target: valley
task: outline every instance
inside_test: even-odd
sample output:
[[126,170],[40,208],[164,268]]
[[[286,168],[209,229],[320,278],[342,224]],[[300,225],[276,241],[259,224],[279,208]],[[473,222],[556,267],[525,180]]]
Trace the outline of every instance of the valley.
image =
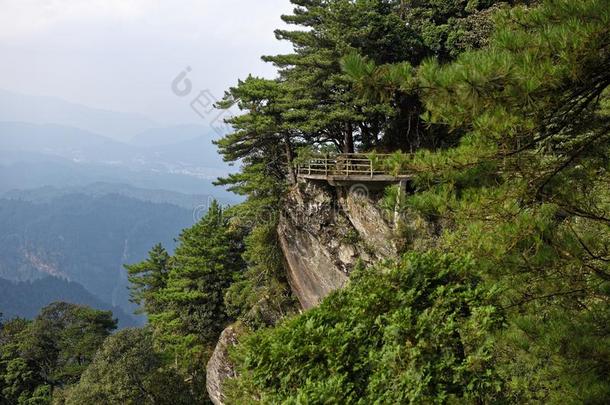
[[[147,318],[133,314],[136,307],[129,299],[127,274],[123,266],[144,259],[149,247],[159,242],[171,252],[182,229],[189,227],[214,199],[226,206],[238,202],[239,197],[211,184],[216,178],[229,172],[229,166],[223,162],[212,144],[213,130],[202,125],[192,124],[163,126],[139,116],[98,110],[52,98],[20,95],[0,90],[0,208],[0,310],[4,315],[31,318],[45,305],[58,300],[87,305],[100,309],[111,309],[119,319],[119,327],[144,324]],[[31,106],[26,114],[24,107],[26,103]],[[37,297],[28,301],[27,296]]]

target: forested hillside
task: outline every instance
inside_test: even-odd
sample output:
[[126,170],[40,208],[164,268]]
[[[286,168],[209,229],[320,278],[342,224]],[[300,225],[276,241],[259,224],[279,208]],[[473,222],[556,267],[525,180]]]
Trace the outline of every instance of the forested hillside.
[[137,326],[142,323],[132,317],[130,312],[104,302],[88,291],[81,284],[53,277],[44,277],[44,278],[31,281],[15,282],[0,278],[0,310],[6,319],[18,318],[34,319],[41,309],[54,302],[62,301],[91,307],[100,310],[111,310],[121,328]]
[[[8,403],[144,403],[283,403],[287,404],[576,403],[603,404],[610,400],[610,0],[471,1],[453,0],[291,0],[295,12],[282,18],[295,30],[276,30],[276,38],[292,43],[293,53],[262,57],[279,69],[275,79],[248,76],[227,91],[218,108],[240,107],[242,114],[227,120],[234,130],[216,143],[224,160],[241,163],[241,170],[217,181],[245,198],[244,202],[226,209],[214,203],[203,218],[180,234],[174,254],[155,244],[146,260],[126,266],[132,299],[149,318],[149,325],[95,341],[99,350],[76,370],[79,378],[44,380],[36,390],[20,387],[13,370],[27,351],[14,351],[0,363],[0,389]],[[406,193],[393,184],[384,189],[377,208],[396,220],[388,243],[398,247],[394,257],[366,266],[376,247],[350,230],[329,243],[364,246],[362,256],[354,258],[345,287],[328,294],[315,309],[302,310],[293,292],[278,226],[290,214],[289,193],[308,193],[307,180],[298,177],[294,167],[316,155],[359,152],[373,161],[386,152],[384,171],[411,173]],[[330,219],[306,230],[313,240],[328,230]],[[332,209],[325,201],[313,199],[314,217]],[[206,394],[206,364],[212,356],[207,375],[223,376]],[[218,361],[217,342],[221,334],[227,357]],[[25,326],[14,320],[4,334]],[[39,379],[46,374],[35,368],[31,375]],[[340,185],[324,185],[342,195]],[[365,196],[361,205],[373,203]]]
[[170,248],[180,229],[193,223],[193,211],[170,204],[157,204],[115,194],[88,194],[73,191],[46,197],[43,192],[33,201],[21,200],[19,195],[13,195],[14,199],[0,199],[0,225],[2,232],[0,239],[0,278],[18,281],[28,281],[50,276],[64,278],[79,283],[95,296],[110,306],[120,307],[129,314],[134,310],[129,301],[127,278],[121,265],[145,258],[150,245],[161,242]]
[[33,321],[17,318],[4,322],[0,319],[0,398],[3,404],[40,403],[49,403],[52,395],[60,401],[62,387],[78,381],[81,374],[91,362],[98,348],[116,327],[116,323],[110,311],[100,311],[72,304],[58,302],[45,307]]

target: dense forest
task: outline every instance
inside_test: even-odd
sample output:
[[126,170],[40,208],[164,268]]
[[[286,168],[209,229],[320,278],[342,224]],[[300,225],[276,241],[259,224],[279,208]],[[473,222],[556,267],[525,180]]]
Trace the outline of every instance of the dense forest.
[[[149,318],[147,327],[111,333],[116,326],[109,313],[66,304],[52,304],[33,321],[9,320],[0,329],[0,404],[167,403],[208,403],[204,369],[222,330],[232,323],[240,330],[240,343],[230,352],[237,372],[226,384],[226,403],[585,403],[610,403],[610,19],[610,0],[493,1],[489,0],[293,0],[294,12],[282,18],[296,29],[276,31],[276,38],[292,43],[293,53],[262,57],[279,69],[275,80],[249,76],[227,91],[218,108],[240,107],[242,114],[227,120],[234,130],[216,143],[225,160],[242,164],[240,172],[217,181],[246,198],[243,203],[227,208],[213,203],[205,217],[180,234],[173,255],[160,245],[153,246],[146,261],[126,266],[132,299]],[[398,200],[395,185],[385,189],[384,203],[419,223],[433,224],[434,233],[419,233],[409,225],[402,228],[400,256],[373,266],[358,266],[346,287],[330,294],[315,308],[302,312],[289,287],[276,229],[287,193],[297,181],[293,165],[313,153],[391,153],[392,166],[415,173],[410,194]]]

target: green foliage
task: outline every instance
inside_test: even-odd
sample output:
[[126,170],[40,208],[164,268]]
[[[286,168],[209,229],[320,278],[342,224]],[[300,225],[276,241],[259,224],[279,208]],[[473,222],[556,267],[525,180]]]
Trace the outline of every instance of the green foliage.
[[491,16],[502,2],[493,0],[481,1],[464,1],[443,0],[437,1],[397,2],[395,11],[408,29],[407,39],[401,38],[409,49],[396,61],[383,62],[362,51],[355,51],[343,56],[341,64],[344,72],[353,82],[353,90],[369,103],[386,103],[389,108],[383,142],[372,144],[377,147],[392,151],[397,149],[413,152],[421,148],[436,148],[453,146],[462,134],[458,132],[449,132],[441,125],[436,125],[426,120],[427,112],[422,104],[423,86],[417,75],[419,65],[428,59],[440,64],[447,63],[466,50],[480,48],[486,44],[493,27]]
[[294,312],[295,303],[286,284],[284,283],[282,255],[277,238],[276,221],[271,221],[255,226],[245,239],[245,251],[243,256],[248,266],[247,271],[241,274],[229,288],[225,296],[225,301],[229,313],[243,321],[248,326],[255,329],[260,327],[273,325],[280,319]]
[[342,58],[342,69],[355,80],[354,89],[364,98],[370,100],[391,100],[394,91],[399,90],[406,93],[414,91],[416,82],[413,78],[414,68],[409,62],[404,62],[396,64],[388,64],[377,67],[373,61],[356,53],[352,53]]
[[106,340],[77,385],[62,392],[62,403],[69,405],[91,404],[95,403],[110,404],[188,404],[193,403],[188,386],[176,371],[164,368],[162,358],[155,350],[152,333],[146,329],[124,329]]
[[153,314],[159,312],[162,308],[163,304],[160,300],[160,291],[167,286],[167,280],[170,269],[170,256],[161,244],[156,244],[150,251],[147,259],[137,264],[129,265],[124,266],[128,273],[129,287],[132,301],[140,306],[139,313],[146,313]]
[[[283,20],[299,29],[275,31],[278,38],[292,42],[294,53],[263,58],[280,68],[278,79],[247,78],[228,91],[220,106],[236,104],[245,114],[229,119],[235,131],[217,142],[225,160],[242,162],[242,170],[217,182],[246,197],[247,201],[224,212],[215,202],[203,219],[181,234],[173,257],[157,244],[143,263],[126,266],[132,286],[131,297],[150,318],[150,329],[126,330],[108,338],[116,324],[109,313],[61,303],[46,308],[34,322],[17,319],[2,323],[0,331],[0,404],[66,403],[205,403],[205,364],[221,329],[238,319],[252,330],[231,353],[240,374],[226,384],[231,403],[608,403],[610,396],[610,188],[610,29],[610,0],[546,0],[496,8],[496,1],[291,0],[297,8]],[[318,307],[297,316],[287,285],[276,229],[286,185],[294,181],[293,163],[329,146],[338,150],[415,151],[411,156],[398,152],[386,157],[370,152],[375,167],[397,174],[409,170],[416,175],[407,198],[389,187],[383,202],[386,208],[403,212],[403,221],[396,225],[409,252],[400,258],[352,273],[349,285],[327,297]]]
[[608,281],[608,214],[610,207],[608,184],[609,122],[606,105],[610,76],[608,72],[609,2],[594,0],[576,2],[548,0],[535,7],[517,7],[498,14],[497,29],[486,50],[461,54],[455,63],[443,66],[433,61],[423,63],[416,75],[423,87],[428,120],[468,132],[458,147],[447,151],[417,153],[413,163],[419,169],[418,192],[407,200],[407,207],[446,224],[439,242],[444,250],[468,252],[477,261],[487,280],[504,292],[498,297],[507,314],[507,329],[500,335],[494,349],[495,369],[505,382],[505,395],[511,402],[580,403],[606,403],[609,397],[608,373],[610,361],[607,345],[608,296],[601,287]]
[[167,337],[167,342],[190,346],[198,343],[212,344],[229,320],[226,313],[223,300],[224,292],[231,282],[235,274],[241,271],[243,266],[240,255],[240,242],[230,227],[221,207],[214,201],[209,208],[208,212],[198,223],[182,232],[178,239],[179,244],[173,257],[173,265],[167,276],[167,284],[156,293],[164,304],[162,312],[150,314],[150,323],[157,328]]
[[494,331],[501,325],[502,315],[494,303],[494,291],[483,288],[470,260],[431,253],[425,255],[413,254],[405,256],[401,261],[362,271],[354,275],[349,286],[325,299],[320,306],[298,317],[286,321],[274,329],[262,330],[245,338],[235,355],[240,365],[241,377],[231,382],[234,403],[247,396],[264,403],[294,403],[313,402],[336,403],[417,403],[480,398],[495,399],[500,388],[499,380],[489,369]]
[[44,372],[52,385],[62,385],[76,382],[92,359],[97,349],[108,335],[116,328],[117,324],[110,311],[99,311],[86,307],[65,303],[54,303],[42,309],[40,314],[31,325],[29,335],[23,339],[29,348],[25,354],[33,355],[40,364],[45,368]]
[[410,160],[410,156],[404,154],[399,152],[395,152],[387,156],[385,156],[382,161],[382,168],[386,171],[393,175],[397,176],[408,172]]
[[0,330],[0,391],[3,404],[50,404],[52,391],[77,382],[83,372],[91,362],[95,353],[105,339],[116,326],[116,320],[113,320],[110,312],[93,310],[87,307],[64,303],[54,303],[44,308],[34,322],[17,318],[6,322]]
[[[548,0],[504,9],[494,14],[495,32],[483,42],[474,40],[463,27],[470,23],[488,33],[491,12],[478,13],[493,2],[408,2],[401,15],[418,35],[422,48],[412,48],[411,58],[383,64],[363,51],[344,53],[343,68],[353,81],[351,89],[373,104],[402,97],[409,103],[392,105],[398,112],[413,111],[430,126],[418,126],[421,136],[443,141],[426,144],[436,148],[418,151],[411,157],[393,156],[393,167],[410,169],[418,176],[412,184],[415,193],[399,203],[396,191],[389,189],[385,205],[422,218],[438,231],[433,245],[450,256],[438,257],[427,243],[409,243],[412,250],[401,263],[355,274],[347,288],[328,297],[320,307],[245,339],[234,355],[242,373],[232,384],[231,398],[238,404],[244,397],[262,403],[426,403],[430,402],[607,403],[610,397],[609,307],[610,197],[610,115],[609,111],[610,59],[610,3],[606,0]],[[411,121],[388,115],[397,129],[409,133]],[[307,8],[333,8],[334,4],[312,2]],[[399,149],[399,142],[390,141],[392,148]],[[384,160],[372,155],[378,165]]]
[[[251,234],[246,240],[245,260],[249,267],[228,290],[225,301],[230,312],[252,327],[273,324],[277,318],[290,312],[291,301],[283,272],[280,251],[273,229],[279,214],[286,183],[293,183],[295,179],[293,164],[310,157],[312,152],[327,152],[382,149],[395,150],[434,144],[437,138],[426,140],[423,136],[424,122],[419,118],[421,103],[418,97],[404,97],[395,91],[376,97],[365,97],[357,91],[369,88],[346,72],[346,65],[355,64],[369,77],[376,66],[383,66],[383,75],[378,75],[381,87],[388,86],[413,73],[414,69],[424,58],[436,55],[443,60],[453,58],[458,49],[479,46],[479,34],[487,31],[474,21],[489,21],[480,12],[495,2],[418,2],[409,6],[402,1],[357,0],[308,1],[293,0],[294,12],[281,18],[295,30],[276,30],[277,38],[292,43],[294,51],[288,54],[262,57],[279,68],[279,78],[267,79],[250,76],[228,90],[218,107],[225,108],[235,105],[244,113],[228,120],[234,131],[218,141],[219,151],[226,160],[242,164],[241,171],[217,181],[233,191],[248,197],[247,202],[231,209],[234,222]],[[386,162],[393,173],[403,170],[408,162],[400,155],[394,155]],[[475,24],[480,28],[470,39],[466,38]],[[404,82],[399,89],[404,91],[414,83]]]
[[579,130],[583,129],[581,125],[589,118],[591,101],[601,94],[608,82],[604,73],[607,60],[607,34],[605,30],[608,21],[607,2],[603,0],[596,2],[570,2],[566,1],[544,2],[544,6],[532,9],[517,7],[500,15],[498,25],[502,28],[495,33],[489,51],[462,54],[455,64],[442,68],[432,61],[421,67],[422,86],[428,89],[426,95],[432,121],[443,121],[455,127],[468,121],[476,136],[493,140],[503,147],[515,147],[516,143],[529,141],[533,133],[541,130],[540,124],[546,125],[547,134],[541,134],[546,139],[566,129],[567,119],[573,119]]
[[196,224],[180,233],[174,255],[170,258],[159,244],[152,249],[147,260],[135,265],[127,266],[133,285],[132,293],[135,299],[144,304],[154,335],[156,347],[160,349],[167,365],[172,364],[189,382],[190,390],[198,401],[208,397],[205,393],[205,365],[218,336],[231,319],[224,306],[224,294],[236,275],[243,270],[244,264],[241,258],[242,248],[239,230],[229,225],[229,218],[215,200],[205,216]]
[[[430,54],[409,24],[405,23],[405,8],[401,1],[360,0],[356,1],[334,0],[329,2],[293,0],[295,13],[281,17],[287,24],[297,26],[296,30],[276,30],[276,38],[292,42],[294,53],[262,57],[266,61],[273,63],[279,70],[279,78],[272,80],[249,77],[228,90],[219,107],[228,107],[235,104],[245,113],[228,120],[235,131],[217,142],[226,160],[244,159],[247,164],[259,163],[263,159],[276,176],[283,178],[294,157],[293,150],[302,145],[331,145],[337,150],[352,152],[357,148],[367,150],[382,144],[396,149],[406,144],[393,121],[396,102],[413,106],[413,101],[388,98],[381,100],[365,100],[353,90],[354,80],[342,70],[342,58],[357,53],[370,58],[370,63],[389,64],[410,60],[419,60]],[[395,75],[399,75],[406,70],[394,69]],[[413,125],[413,133],[422,126]],[[416,114],[409,119],[418,118]]]
[[[597,303],[592,305],[583,313],[575,316],[574,311],[567,311],[545,302],[539,305],[534,305],[527,314],[517,317],[510,327],[502,336],[497,345],[498,358],[503,366],[498,369],[503,375],[503,379],[508,382],[506,390],[515,403],[606,403],[610,397],[610,385],[607,378],[610,367],[610,334],[608,329],[610,309],[606,303]],[[535,314],[535,310],[544,314],[544,322]]]
[[350,229],[342,238],[342,242],[349,245],[353,245],[357,244],[360,240],[360,237],[357,231],[353,229]]
[[300,149],[301,141],[283,125],[281,115],[286,103],[279,84],[254,78],[249,78],[230,91],[223,103],[230,104],[234,98],[239,100],[239,106],[248,112],[232,121],[235,131],[218,142],[220,152],[228,160],[242,159],[243,164],[240,172],[218,180],[219,185],[228,185],[230,190],[248,197],[245,202],[231,208],[227,214],[231,217],[231,224],[245,234],[243,259],[247,270],[236,275],[224,298],[228,314],[253,328],[273,324],[284,315],[293,311],[294,303],[283,273],[281,253],[275,230],[279,216],[282,196],[286,190],[285,178],[287,174],[290,182],[292,165],[296,158],[294,150],[299,150],[299,156],[306,155],[305,150]]
[[410,29],[396,12],[399,6],[398,1],[387,2],[364,0],[355,1],[337,0],[327,2],[294,0],[294,14],[283,16],[284,22],[304,29],[288,30],[276,30],[276,36],[280,39],[290,41],[294,46],[294,53],[289,54],[263,57],[265,61],[271,62],[280,69],[280,76],[289,109],[282,117],[282,122],[308,143],[331,143],[344,152],[353,152],[356,144],[361,143],[366,150],[374,145],[383,134],[388,116],[392,111],[388,102],[371,103],[365,102],[352,91],[352,80],[341,71],[341,57],[356,51],[368,56],[379,63],[398,62],[409,53],[412,38]]
[[220,180],[218,184],[233,184],[238,185],[228,189],[243,194],[245,190],[238,186],[249,179],[248,174],[254,174],[247,168],[254,168],[266,175],[278,178],[283,178],[288,170],[292,169],[293,150],[298,142],[293,131],[286,128],[281,118],[287,107],[285,96],[279,81],[275,80],[268,80],[250,76],[245,80],[240,80],[237,86],[231,88],[227,91],[223,100],[219,103],[219,107],[229,108],[235,104],[246,113],[232,118],[226,121],[232,125],[233,132],[227,135],[216,142],[219,148],[219,153],[228,161],[236,161],[242,159],[245,166],[241,173]]

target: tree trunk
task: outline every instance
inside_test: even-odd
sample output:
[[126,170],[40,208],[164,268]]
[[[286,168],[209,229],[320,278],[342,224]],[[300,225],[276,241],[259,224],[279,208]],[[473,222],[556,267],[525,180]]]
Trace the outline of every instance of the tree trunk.
[[292,146],[290,140],[289,135],[284,135],[285,149],[286,156],[288,169],[288,180],[290,184],[296,184],[296,174],[294,170],[293,164],[294,156]]
[[344,132],[343,152],[346,153],[354,153],[354,146],[353,133],[352,124],[350,123],[346,123],[345,134]]

